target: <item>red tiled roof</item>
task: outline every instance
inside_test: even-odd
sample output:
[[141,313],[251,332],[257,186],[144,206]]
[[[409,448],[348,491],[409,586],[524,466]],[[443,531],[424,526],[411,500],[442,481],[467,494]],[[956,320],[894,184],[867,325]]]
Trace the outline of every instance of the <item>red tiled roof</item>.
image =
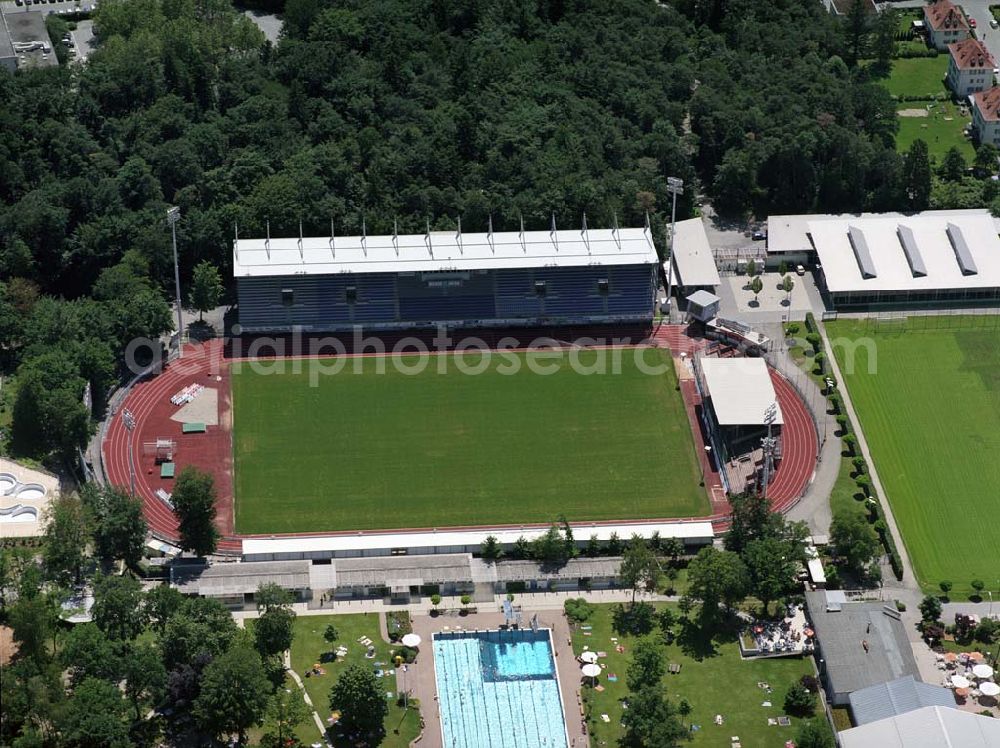
[[986,121],[1000,121],[1000,87],[995,86],[986,90],[979,92],[973,94],[975,107],[979,110],[981,117]]
[[970,29],[965,16],[951,0],[938,0],[933,4],[924,6],[924,13],[925,21],[934,31],[945,29]]
[[995,62],[985,45],[979,40],[971,38],[947,45],[949,52],[959,69],[988,68],[992,70],[995,66]]

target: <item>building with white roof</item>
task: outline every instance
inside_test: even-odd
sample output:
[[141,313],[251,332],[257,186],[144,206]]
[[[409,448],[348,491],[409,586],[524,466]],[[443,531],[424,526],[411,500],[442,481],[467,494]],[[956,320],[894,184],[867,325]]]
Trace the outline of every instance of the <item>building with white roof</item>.
[[889,213],[882,214],[773,216],[769,218],[768,253],[801,254],[818,266],[818,281],[833,308],[842,308],[899,305],[995,304],[1000,302],[1000,238],[995,220],[986,209],[927,211],[915,214]]
[[574,230],[467,233],[452,231],[407,235],[309,237],[292,238],[238,239],[233,244],[234,276],[238,284],[240,324],[245,332],[287,331],[297,327],[306,331],[336,331],[359,325],[387,329],[433,327],[440,323],[468,327],[649,321],[652,317],[659,271],[657,254],[649,228],[584,229]]
[[[510,549],[522,537],[530,541],[544,534],[548,528],[536,526],[526,527],[507,526],[457,529],[393,532],[364,532],[333,534],[324,536],[246,537],[242,543],[243,559],[247,561],[262,561],[341,558],[464,553],[478,553],[485,539],[492,534],[504,548]],[[614,536],[625,540],[635,534],[648,538],[657,532],[661,538],[678,538],[695,551],[699,546],[713,543],[714,533],[711,521],[662,521],[664,522],[571,523],[576,543],[582,548],[593,535],[604,545]]]
[[679,298],[683,298],[700,289],[711,290],[720,284],[720,278],[702,218],[695,218],[676,222],[675,233],[672,244],[673,284],[677,290]]
[[699,359],[699,365],[715,419],[720,426],[765,426],[765,413],[771,406],[775,406],[775,417],[772,423],[776,426],[782,425],[783,421],[780,407],[777,402],[776,393],[765,362],[763,358],[713,358],[705,357]]
[[997,748],[1000,744],[1000,720],[951,708],[939,706],[927,706],[839,732],[838,737],[842,748],[938,748]]

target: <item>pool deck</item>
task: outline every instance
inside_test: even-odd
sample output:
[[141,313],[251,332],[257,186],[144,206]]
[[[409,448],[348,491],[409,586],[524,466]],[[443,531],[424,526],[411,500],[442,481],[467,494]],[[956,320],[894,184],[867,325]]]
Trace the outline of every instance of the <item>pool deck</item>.
[[[420,701],[424,728],[422,736],[415,744],[421,748],[444,748],[437,697],[433,653],[430,643],[433,634],[441,631],[498,629],[504,622],[504,616],[499,611],[495,613],[479,613],[462,616],[441,615],[436,617],[428,615],[412,614],[412,625],[414,632],[420,635],[423,641],[417,663],[409,666],[403,680],[398,685],[407,689]],[[571,748],[584,748],[590,744],[584,728],[580,693],[581,677],[579,667],[572,650],[569,627],[561,611],[543,610],[538,612],[539,627],[552,629],[552,638],[565,720]],[[522,610],[523,621],[528,622],[536,611]]]

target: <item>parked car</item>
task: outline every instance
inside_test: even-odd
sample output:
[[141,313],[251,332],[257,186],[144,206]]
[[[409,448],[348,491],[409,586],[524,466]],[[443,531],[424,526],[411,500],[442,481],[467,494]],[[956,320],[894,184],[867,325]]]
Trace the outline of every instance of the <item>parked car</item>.
[[975,18],[970,17],[969,16],[968,21],[970,28],[975,29],[977,25],[976,20]]
[[804,266],[800,264],[796,266],[795,271],[798,276],[804,276],[806,271]]
[[766,232],[758,230],[752,233],[752,240],[757,241],[766,240]]
[[1000,27],[1000,21],[999,21],[995,18],[990,20],[990,24],[991,28],[997,29],[996,28]]

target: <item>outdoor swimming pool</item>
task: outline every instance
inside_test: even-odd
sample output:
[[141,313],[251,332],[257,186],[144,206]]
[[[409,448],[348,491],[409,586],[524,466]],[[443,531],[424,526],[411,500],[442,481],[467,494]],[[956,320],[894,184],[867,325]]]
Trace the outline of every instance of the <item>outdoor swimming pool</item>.
[[433,649],[444,744],[446,748],[567,748],[568,741],[549,633],[546,629],[535,631],[447,632],[434,634]]

